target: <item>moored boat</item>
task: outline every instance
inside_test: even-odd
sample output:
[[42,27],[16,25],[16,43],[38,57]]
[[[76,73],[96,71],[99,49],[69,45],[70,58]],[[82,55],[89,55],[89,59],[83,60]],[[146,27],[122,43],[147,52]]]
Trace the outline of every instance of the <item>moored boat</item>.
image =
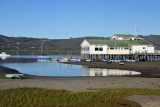
[[38,56],[38,61],[48,61],[52,59],[48,56],[43,56],[43,40],[42,38],[41,51],[41,56]]
[[48,56],[38,56],[38,61],[48,61],[52,59]]
[[60,59],[60,62],[69,62],[69,59],[67,58],[64,58]]
[[54,58],[50,59],[55,62],[59,60],[55,58]]
[[0,54],[0,57],[8,56],[12,56],[9,54],[5,54],[7,53],[3,52]]
[[77,58],[76,58],[72,59],[69,60],[72,62],[77,62],[81,60]]

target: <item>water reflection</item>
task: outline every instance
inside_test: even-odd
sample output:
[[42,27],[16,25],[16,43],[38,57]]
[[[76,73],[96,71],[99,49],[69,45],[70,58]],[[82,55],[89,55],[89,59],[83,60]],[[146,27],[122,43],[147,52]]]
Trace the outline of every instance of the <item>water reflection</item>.
[[41,76],[59,76],[70,77],[75,76],[73,77],[80,76],[113,76],[130,75],[134,75],[141,74],[141,73],[133,71],[124,70],[112,69],[106,69],[94,68],[90,68],[85,66],[77,65],[66,64],[49,61],[37,61],[37,59],[27,58],[8,58],[7,60],[3,61],[1,61],[0,65],[14,69],[15,69],[22,73],[27,74]]
[[86,66],[82,66],[82,69],[81,76],[118,76],[131,75],[135,75],[142,74],[139,72],[126,70],[112,69],[108,69],[94,68],[90,68]]

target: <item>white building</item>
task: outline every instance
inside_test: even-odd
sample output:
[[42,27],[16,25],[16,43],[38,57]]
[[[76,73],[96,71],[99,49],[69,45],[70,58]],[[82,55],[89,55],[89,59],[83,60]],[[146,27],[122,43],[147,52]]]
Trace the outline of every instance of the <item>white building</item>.
[[140,38],[137,38],[131,35],[114,35],[110,38],[112,39],[86,39],[82,42],[80,46],[81,46],[81,52],[82,56],[91,55],[126,55],[142,53],[154,53],[154,46],[151,44],[147,42]]
[[118,40],[134,40],[138,39],[139,40],[143,38],[136,37],[130,34],[116,34],[112,36],[111,39]]

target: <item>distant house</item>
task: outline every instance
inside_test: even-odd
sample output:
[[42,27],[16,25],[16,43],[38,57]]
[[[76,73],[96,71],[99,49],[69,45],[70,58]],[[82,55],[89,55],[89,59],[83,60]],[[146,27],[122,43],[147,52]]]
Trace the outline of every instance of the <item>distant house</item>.
[[154,53],[154,46],[151,44],[147,42],[140,38],[135,37],[131,35],[117,34],[114,35],[110,38],[112,39],[86,39],[82,42],[80,46],[81,46],[81,53],[83,57],[86,57],[87,55],[91,56],[89,55],[126,55],[140,53]]

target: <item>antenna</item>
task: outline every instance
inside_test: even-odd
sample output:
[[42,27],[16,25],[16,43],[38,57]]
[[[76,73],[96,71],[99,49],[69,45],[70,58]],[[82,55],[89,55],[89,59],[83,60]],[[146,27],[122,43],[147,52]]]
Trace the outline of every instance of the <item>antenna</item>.
[[136,26],[136,23],[135,26],[134,36],[137,37],[137,34],[138,30]]
[[134,33],[135,38],[137,36],[136,27],[136,23],[135,26],[134,31],[135,29]]

